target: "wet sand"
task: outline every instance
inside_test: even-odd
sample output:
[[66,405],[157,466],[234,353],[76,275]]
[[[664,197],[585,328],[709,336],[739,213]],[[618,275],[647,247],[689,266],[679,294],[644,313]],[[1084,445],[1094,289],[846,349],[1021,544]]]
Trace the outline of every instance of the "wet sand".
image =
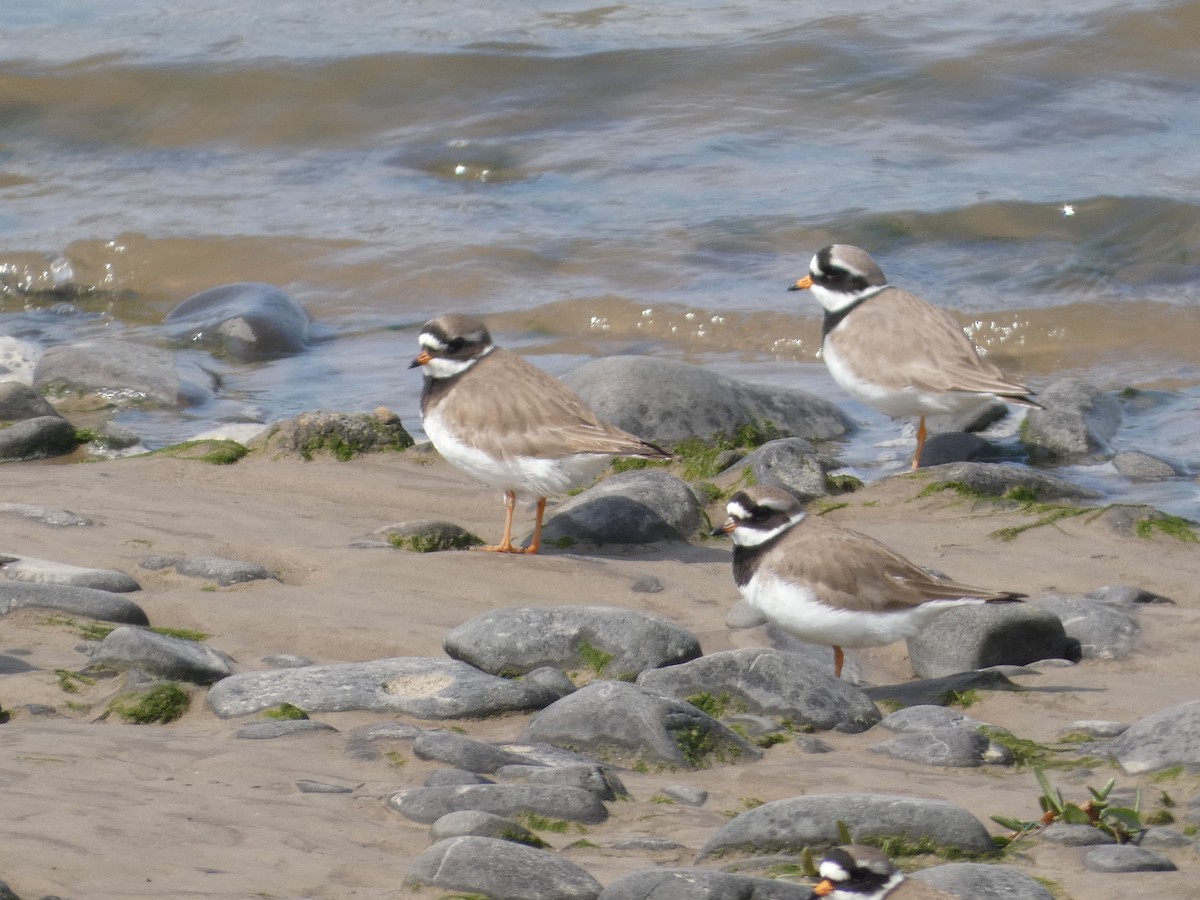
[[[127,571],[144,586],[132,596],[156,626],[199,629],[248,671],[272,654],[301,654],[325,663],[413,655],[441,658],[446,630],[485,610],[508,605],[607,604],[652,612],[696,632],[706,652],[767,644],[761,629],[732,632],[723,623],[735,596],[727,544],[719,541],[510,557],[468,552],[420,555],[348,545],[383,525],[416,518],[446,518],[494,540],[503,521],[499,498],[439,461],[411,453],[339,462],[250,459],[226,468],[160,457],[69,466],[5,465],[6,501],[70,509],[95,525],[55,530],[19,519],[0,518],[0,553]],[[108,680],[64,694],[56,670],[82,668],[79,631],[38,609],[0,618],[0,705],[13,715],[0,729],[0,783],[4,784],[0,876],[22,897],[397,897],[410,859],[429,845],[428,829],[387,810],[381,801],[398,788],[420,785],[436,766],[406,753],[365,762],[345,754],[345,731],[381,718],[368,712],[314,715],[339,730],[264,741],[235,740],[241,721],[222,721],[205,708],[200,688],[186,717],[168,726],[135,726],[99,719],[116,685]],[[1051,669],[1018,680],[1028,691],[988,693],[968,713],[1033,740],[1048,741],[1074,719],[1137,720],[1151,711],[1193,699],[1200,670],[1196,548],[1167,537],[1141,540],[1079,517],[1028,532],[1009,544],[987,536],[998,528],[1029,521],[1022,513],[941,496],[915,499],[920,484],[894,479],[870,485],[830,516],[960,580],[1036,594],[1055,589],[1076,594],[1116,582],[1141,586],[1176,600],[1142,610],[1143,639],[1131,659]],[[608,823],[546,838],[558,850],[584,837],[597,847],[566,849],[563,854],[605,884],[624,873],[660,865],[689,865],[706,838],[748,804],[815,792],[900,793],[951,800],[990,825],[991,814],[1035,818],[1037,788],[1030,770],[939,770],[891,760],[866,751],[887,735],[879,730],[858,735],[820,734],[835,752],[805,755],[793,741],[772,747],[760,762],[691,773],[620,773],[634,800],[614,803]],[[1081,851],[1032,842],[1009,863],[1057,883],[1072,898],[1185,896],[1197,875],[1194,851],[1171,851],[1180,873],[1104,876],[1082,870]],[[168,570],[142,571],[138,559],[167,552],[255,561],[278,573],[280,580],[216,589]],[[1198,788],[1191,776],[1156,784],[1102,768],[1091,775],[1051,774],[1068,799],[1084,799],[1087,785],[1145,786],[1143,803],[1153,810],[1162,789],[1182,808]],[[903,645],[853,654],[871,684],[910,679]],[[701,809],[648,802],[654,791],[669,783],[704,787],[711,797]],[[480,740],[516,739],[526,716],[456,723]],[[612,843],[636,837],[670,838],[687,849],[660,853],[612,850]],[[295,785],[303,778],[353,788],[349,794],[304,794]],[[649,574],[664,583],[660,594],[632,593],[631,584]],[[62,717],[34,717],[25,704],[51,704]]]

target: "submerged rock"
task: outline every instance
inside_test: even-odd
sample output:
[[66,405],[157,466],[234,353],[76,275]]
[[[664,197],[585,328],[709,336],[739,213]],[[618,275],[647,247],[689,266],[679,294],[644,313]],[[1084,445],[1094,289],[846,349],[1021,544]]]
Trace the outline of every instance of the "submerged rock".
[[1116,433],[1122,418],[1120,404],[1116,398],[1085,382],[1062,379],[1037,395],[1044,409],[1029,410],[1022,433],[1022,439],[1032,457],[1057,461],[1076,460],[1083,457],[1108,454],[1110,441]]
[[198,367],[189,366],[186,375],[180,375],[174,354],[157,347],[115,339],[105,339],[50,347],[39,361],[34,377],[34,387],[41,392],[53,392],[82,398],[80,405],[154,406],[176,408],[199,404],[212,398],[215,390],[215,377]]
[[206,290],[185,300],[168,313],[164,321],[177,341],[188,346],[200,346],[219,356],[245,361],[275,358],[304,351],[308,343],[311,318],[307,311],[289,295],[277,287],[266,283],[247,282],[223,285]]

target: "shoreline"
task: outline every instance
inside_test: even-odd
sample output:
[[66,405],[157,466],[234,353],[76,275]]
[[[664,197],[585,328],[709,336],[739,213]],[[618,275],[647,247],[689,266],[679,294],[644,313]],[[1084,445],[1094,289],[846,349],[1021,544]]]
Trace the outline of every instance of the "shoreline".
[[[0,516],[0,553],[128,572],[143,588],[128,597],[144,607],[153,625],[204,631],[209,645],[237,658],[239,671],[265,668],[264,656],[295,653],[321,663],[408,655],[441,658],[444,634],[476,614],[501,606],[578,604],[619,606],[655,614],[694,632],[705,652],[769,645],[762,628],[730,631],[724,620],[737,595],[729,570],[729,544],[717,540],[512,556],[458,551],[424,555],[389,549],[351,549],[349,543],[395,521],[445,518],[489,539],[502,523],[501,499],[435,457],[411,452],[360,456],[348,462],[247,459],[228,467],[157,456],[73,466],[6,465],[7,501],[68,509],[94,520],[91,526],[56,529]],[[77,632],[34,609],[0,618],[0,659],[24,670],[0,669],[0,705],[13,716],[0,730],[5,757],[9,855],[0,874],[19,896],[251,896],[396,896],[409,859],[429,846],[428,830],[386,809],[380,800],[401,787],[420,785],[437,766],[404,753],[404,762],[353,760],[343,752],[346,731],[387,717],[362,712],[313,715],[338,730],[263,741],[232,740],[243,720],[220,720],[203,705],[204,689],[194,688],[192,710],[171,726],[135,726],[96,720],[115,685],[103,681],[68,696],[55,672],[85,666]],[[1176,601],[1143,610],[1140,648],[1125,661],[1094,660],[1018,678],[1024,692],[985,692],[967,714],[1034,741],[1049,741],[1076,719],[1131,721],[1192,698],[1199,671],[1200,605],[1194,596],[1195,547],[1164,535],[1148,539],[1120,533],[1101,520],[1066,519],[1003,542],[988,535],[1030,519],[1016,508],[943,494],[918,497],[921,481],[892,477],[837,499],[848,503],[827,515],[961,581],[1037,594],[1053,590],[1080,594],[1106,584],[1135,584]],[[834,752],[808,755],[794,742],[771,747],[760,762],[688,772],[620,773],[634,800],[616,804],[609,822],[580,834],[541,835],[603,884],[643,867],[689,865],[708,836],[748,803],[828,791],[901,793],[952,800],[1000,833],[990,815],[1034,817],[1038,791],[1031,769],[936,770],[868,752],[883,736],[875,729],[862,734],[819,733]],[[1111,896],[1112,878],[1082,869],[1077,851],[1038,840],[1009,862],[1025,872],[1054,879],[1071,898]],[[219,588],[170,570],[141,570],[138,559],[165,553],[233,558],[262,564],[281,579]],[[1180,807],[1197,789],[1188,775],[1167,783],[1102,770],[1083,776],[1065,771],[1051,777],[1071,797],[1116,776],[1118,785],[1170,790]],[[1177,893],[1181,879],[1195,877],[1195,852],[1172,853],[1182,872],[1125,875],[1122,897],[1142,900]],[[912,678],[902,644],[851,653],[869,683],[881,684]],[[412,723],[426,729],[459,725],[476,740],[515,740],[528,716],[509,715],[481,721]],[[704,807],[664,806],[648,799],[668,783],[704,787],[711,795]],[[614,842],[667,835],[683,849],[617,851]],[[350,787],[348,795],[302,794],[294,784],[303,778]],[[664,584],[657,594],[633,593],[630,586],[647,575]],[[54,706],[62,717],[34,716],[26,704]],[[145,863],[129,864],[133,847],[153,848]],[[519,534],[527,533],[531,519],[518,510]],[[583,837],[594,846],[563,849]]]

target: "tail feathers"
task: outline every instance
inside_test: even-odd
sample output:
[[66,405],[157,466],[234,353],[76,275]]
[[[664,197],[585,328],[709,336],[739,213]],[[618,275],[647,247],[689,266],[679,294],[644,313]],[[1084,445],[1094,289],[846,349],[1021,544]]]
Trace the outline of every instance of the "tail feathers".
[[1001,399],[1019,406],[1032,409],[1045,409],[1043,405],[1032,399],[1035,395],[1031,392],[1022,394],[998,394],[997,396]]
[[1027,594],[1015,592],[1001,592],[999,593],[990,595],[983,598],[987,603],[997,603],[1020,602],[1027,598]]

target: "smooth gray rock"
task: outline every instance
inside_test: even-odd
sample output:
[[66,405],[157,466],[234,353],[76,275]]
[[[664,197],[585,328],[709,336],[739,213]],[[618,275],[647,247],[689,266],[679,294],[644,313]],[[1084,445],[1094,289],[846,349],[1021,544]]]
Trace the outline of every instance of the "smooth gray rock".
[[682,804],[692,806],[703,806],[708,800],[709,792],[703,789],[681,785],[668,785],[658,791],[668,798]]
[[540,708],[554,699],[543,689],[520,680],[497,678],[462,662],[412,657],[401,657],[363,662],[335,664],[236,674],[215,684],[208,693],[208,705],[222,718],[251,714],[287,701],[309,712],[356,710],[401,713],[424,719],[472,718]]
[[520,607],[497,609],[481,614],[452,629],[443,641],[446,654],[495,675],[524,674],[544,667],[590,672],[595,677],[626,678],[650,669],[694,659],[702,652],[697,638],[686,629],[658,617],[636,611],[606,606],[562,606],[554,607]]
[[175,355],[158,347],[110,338],[49,347],[41,358],[34,373],[34,388],[41,392],[51,391],[83,395],[102,394],[107,402],[121,406],[155,406],[175,408],[202,403],[214,396],[215,377],[196,366],[189,367],[185,377],[177,371]]
[[659,357],[615,356],[591,360],[562,379],[603,419],[644,439],[668,445],[690,437],[732,436],[743,424],[772,425],[781,433],[820,442],[843,436],[853,428],[849,420],[835,405],[799,390],[739,382],[700,367]]
[[10,557],[0,557],[0,578],[40,584],[55,584],[90,588],[115,593],[126,593],[140,590],[139,583],[126,573],[114,570],[88,568],[55,561],[23,556],[18,558]]
[[621,781],[611,769],[602,765],[584,764],[553,766],[518,764],[506,764],[495,771],[496,781],[506,783],[553,784],[576,787],[590,791],[603,801],[610,801],[629,795]]
[[1193,847],[1196,843],[1196,838],[1176,828],[1163,826],[1151,826],[1142,833],[1138,841],[1138,845],[1148,849],[1152,848],[1173,849],[1183,847]]
[[169,312],[164,321],[173,337],[181,346],[192,347],[201,346],[218,356],[244,361],[271,359],[301,352],[307,346],[311,318],[307,311],[284,291],[270,284],[247,282],[222,285],[189,297]]
[[427,777],[424,783],[425,787],[452,786],[478,784],[494,784],[493,780],[481,775],[461,769],[452,768],[436,770]]
[[392,452],[405,450],[415,443],[394,412],[381,407],[371,414],[361,413],[351,414],[319,410],[300,414],[294,418],[273,423],[247,444],[249,451],[267,454],[273,458],[294,457],[309,459],[321,454],[329,454],[342,461],[367,452]]
[[891,731],[904,733],[933,731],[958,728],[974,729],[987,724],[967,716],[960,711],[937,705],[916,705],[897,710],[883,718],[879,723],[881,727]]
[[905,733],[867,748],[871,752],[926,765],[945,767],[977,767],[987,764],[1007,765],[1012,763],[1012,753],[989,740],[985,735],[968,728],[945,728]]
[[777,880],[693,868],[689,869],[657,869],[634,872],[610,883],[599,895],[599,900],[808,900],[813,896],[811,887]]
[[659,579],[653,576],[640,576],[629,588],[630,592],[635,593],[660,593],[665,587]]
[[725,620],[725,626],[733,630],[737,630],[757,627],[767,623],[767,619],[754,607],[744,600],[738,599],[730,608]]
[[0,581],[0,617],[20,608],[43,608],[104,621],[134,625],[148,625],[149,621],[143,609],[137,604],[121,595],[92,588],[67,585],[18,582],[5,579]]
[[352,794],[354,790],[352,787],[332,784],[310,780],[303,779],[296,782],[296,787],[301,793],[320,794]]
[[773,801],[743,812],[719,829],[701,849],[698,860],[729,853],[800,853],[806,848],[830,847],[840,843],[838,823],[844,822],[856,843],[871,838],[902,836],[913,842],[926,838],[939,847],[954,848],[968,853],[989,854],[996,850],[987,829],[971,813],[946,801],[882,795],[826,794],[805,796]]
[[411,742],[424,730],[411,724],[396,722],[380,722],[355,728],[349,733],[345,749],[346,753],[353,758],[365,761],[371,761],[381,759],[387,750],[399,744]]
[[804,502],[827,495],[825,472],[818,453],[810,442],[802,438],[784,438],[767,442],[740,459],[716,479],[720,482],[729,477],[741,478],[748,469],[756,484],[782,488]]
[[534,716],[525,728],[524,739],[589,753],[621,765],[632,765],[635,761],[683,768],[699,768],[715,764],[754,760],[761,756],[761,752],[724,726],[690,704],[671,696],[623,682],[595,682],[556,702]]
[[649,543],[659,541],[686,541],[706,526],[703,511],[694,494],[686,484],[673,474],[659,470],[646,469],[624,472],[605,479],[554,509],[552,517],[545,523],[542,534],[543,545],[583,543],[594,545]]
[[953,463],[964,462],[982,461],[994,455],[995,449],[991,443],[975,434],[961,431],[954,431],[930,435],[923,448],[920,465],[922,468]]
[[411,788],[399,791],[390,796],[387,801],[388,807],[414,821],[430,824],[450,812],[461,810],[479,810],[507,817],[529,812],[549,818],[566,820],[586,824],[596,824],[605,820],[609,814],[603,802],[593,792],[580,788],[559,785],[501,784],[493,783]]
[[917,872],[910,876],[913,881],[923,883],[963,898],[974,900],[1054,900],[1054,895],[1036,879],[1012,867],[968,862],[959,862],[935,866]]
[[172,566],[179,575],[213,581],[222,586],[227,586],[259,580],[279,580],[276,576],[264,567],[255,563],[218,557],[187,557],[176,555],[164,555],[144,558],[138,562],[142,568],[149,570],[160,570]]
[[[1103,494],[1037,470],[1021,465],[973,462],[958,462],[939,466],[922,467],[921,471],[929,477],[931,484],[960,484],[974,492],[993,497],[1002,497],[1016,490],[1039,501],[1078,500],[1100,499]],[[895,478],[912,477],[906,474],[889,476]]]
[[316,732],[336,732],[335,728],[328,724],[306,719],[298,720],[278,720],[254,722],[239,729],[235,734],[236,738],[251,740],[265,740]]
[[944,612],[907,640],[909,659],[915,674],[920,678],[932,678],[999,665],[1022,665],[1046,658],[1069,658],[1074,653],[1058,616],[1027,603],[998,603],[954,608]]
[[119,669],[138,668],[164,678],[186,681],[198,684],[211,684],[231,675],[235,661],[229,655],[196,641],[159,634],[140,627],[121,626],[109,633],[98,645],[92,655],[92,665],[104,664]]
[[71,453],[78,447],[74,426],[60,415],[24,419],[0,430],[0,461],[18,461],[50,458]]
[[1101,596],[1090,595],[1074,596],[1052,594],[1027,601],[1027,606],[1045,610],[1058,617],[1062,623],[1067,637],[1078,641],[1083,659],[1104,659],[1117,660],[1127,658],[1137,645],[1142,632],[1138,619],[1138,606],[1120,599],[1108,600]]
[[1130,450],[1119,452],[1113,457],[1112,462],[1118,473],[1130,479],[1142,481],[1154,481],[1179,477],[1185,474],[1182,470],[1166,460],[1142,451]]
[[729,712],[746,712],[787,719],[795,725],[853,733],[864,731],[880,721],[881,714],[873,702],[858,688],[792,653],[762,648],[749,648],[713,653],[683,664],[643,672],[636,681],[640,685],[684,699],[697,695],[705,695],[725,704]]
[[531,764],[532,760],[519,754],[511,752],[490,744],[448,731],[436,729],[424,731],[416,737],[413,743],[413,752],[419,759],[439,761],[457,768],[488,775],[505,766],[520,764]]
[[1200,764],[1200,699],[1182,704],[1162,709],[1136,722],[1107,745],[1107,752],[1115,758],[1123,771],[1129,776],[1157,771],[1175,766]]
[[593,900],[600,893],[601,885],[585,871],[548,851],[489,837],[463,836],[440,841],[422,852],[412,863],[405,885],[412,888],[427,886],[477,895],[494,900]]
[[430,836],[434,842],[456,837],[471,836],[492,838],[509,841],[534,847],[543,847],[547,845],[530,830],[508,818],[477,810],[460,810],[445,814],[431,825]]
[[562,670],[552,666],[542,666],[525,673],[523,679],[527,684],[540,687],[556,700],[578,689],[574,683]]
[[1076,847],[1081,846],[1096,846],[1116,843],[1116,839],[1108,833],[1090,825],[1056,822],[1038,832],[1038,837],[1043,840],[1060,845]]
[[1120,405],[1116,398],[1087,383],[1073,380],[1060,380],[1038,394],[1038,400],[1045,409],[1029,410],[1022,431],[1022,439],[1032,457],[1061,461],[1108,453],[1108,443],[1116,433],[1122,418]]
[[13,422],[43,417],[55,417],[60,415],[49,402],[30,386],[18,381],[0,381],[0,422]]
[[1177,866],[1168,858],[1154,851],[1130,844],[1094,847],[1083,855],[1083,867],[1092,871],[1110,873],[1159,872],[1177,871]]
[[875,702],[891,701],[906,706],[929,705],[944,705],[953,702],[956,694],[968,690],[1021,690],[1018,686],[996,668],[957,673],[939,678],[916,680],[897,684],[868,687],[864,692]]
[[45,526],[58,528],[84,526],[89,526],[93,524],[91,520],[67,510],[17,503],[0,503],[0,516],[29,520]]

